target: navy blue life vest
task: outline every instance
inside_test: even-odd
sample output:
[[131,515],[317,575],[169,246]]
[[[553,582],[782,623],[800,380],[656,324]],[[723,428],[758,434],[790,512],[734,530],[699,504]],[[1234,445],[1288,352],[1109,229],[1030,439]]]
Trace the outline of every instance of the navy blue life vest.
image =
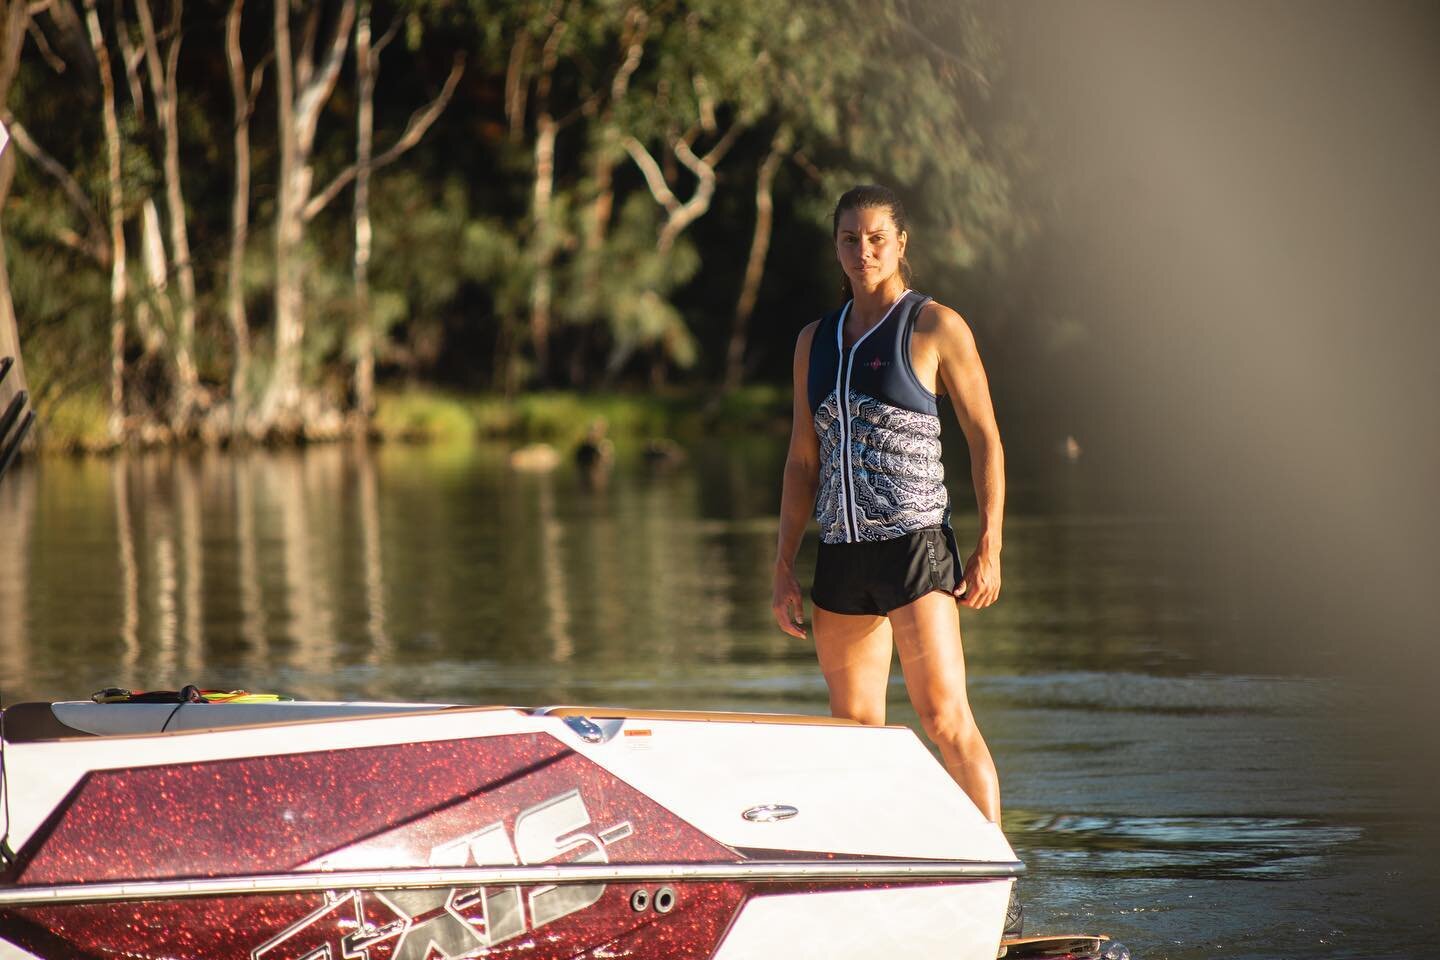
[[906,290],[878,323],[847,348],[843,341],[844,324],[853,302],[822,318],[815,331],[810,350],[807,390],[820,449],[820,471],[815,510],[823,543],[840,543],[891,539],[928,527],[948,525],[949,505],[941,457],[937,396],[921,384],[910,361],[910,345],[915,322],[930,297]]

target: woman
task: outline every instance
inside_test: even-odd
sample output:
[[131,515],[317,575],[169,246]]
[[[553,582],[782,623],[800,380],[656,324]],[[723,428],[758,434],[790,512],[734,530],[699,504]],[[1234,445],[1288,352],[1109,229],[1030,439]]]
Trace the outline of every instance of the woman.
[[[895,194],[880,186],[859,186],[842,195],[834,212],[833,236],[849,303],[802,329],[794,355],[794,419],[784,478],[772,608],[781,630],[804,639],[803,598],[792,567],[812,507],[822,534],[812,594],[815,646],[829,690],[832,715],[883,725],[892,646],[898,649],[908,693],[927,734],[939,747],[946,768],[989,820],[1000,822],[998,779],[990,754],[968,706],[957,602],[977,610],[993,604],[999,592],[1004,479],[1003,455],[986,379],[971,332],[957,312],[908,289],[906,216]],[[948,395],[967,439],[980,516],[979,543],[959,569],[940,459],[938,394]]]

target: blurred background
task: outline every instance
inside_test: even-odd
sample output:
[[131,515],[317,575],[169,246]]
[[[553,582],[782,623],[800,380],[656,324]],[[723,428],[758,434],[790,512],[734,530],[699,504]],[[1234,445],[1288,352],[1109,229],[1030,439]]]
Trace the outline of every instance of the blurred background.
[[[197,683],[318,697],[628,704],[825,712],[813,650],[772,626],[767,603],[795,333],[840,300],[828,218],[839,192],[859,181],[891,184],[909,206],[916,286],[958,309],[974,328],[995,397],[1009,470],[1004,593],[997,607],[963,616],[973,701],[1002,773],[1007,831],[1029,864],[1028,926],[1114,932],[1143,957],[1418,957],[1440,935],[1435,700],[1440,463],[1435,266],[1440,248],[1440,15],[1430,3],[1378,2],[651,2],[204,4],[0,3],[0,114],[14,138],[0,160],[0,354],[20,348],[24,366],[0,386],[0,405],[23,383],[40,418],[34,446],[0,484],[0,692],[7,701]],[[944,437],[961,547],[976,523],[963,438],[951,418]],[[897,670],[894,718],[914,724]]]

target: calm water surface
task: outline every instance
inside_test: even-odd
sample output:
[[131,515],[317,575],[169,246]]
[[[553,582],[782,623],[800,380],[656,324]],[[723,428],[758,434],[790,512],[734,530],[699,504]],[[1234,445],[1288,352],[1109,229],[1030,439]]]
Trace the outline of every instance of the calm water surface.
[[[624,451],[610,474],[588,479],[566,465],[548,475],[512,472],[500,447],[321,447],[303,451],[149,456],[25,464],[0,487],[0,691],[6,700],[85,697],[101,687],[172,688],[182,684],[285,692],[303,698],[362,698],[517,703],[593,703],[825,713],[827,696],[809,645],[778,632],[767,606],[783,441],[765,438],[713,446],[673,468],[655,471]],[[1440,899],[1411,850],[1379,761],[1337,734],[1332,717],[1363,715],[1368,691],[1318,677],[1238,675],[1216,665],[1243,662],[1187,548],[1194,534],[1178,522],[1106,512],[1079,464],[1056,470],[1041,485],[1012,481],[1001,604],[963,617],[973,702],[1002,774],[1007,832],[1031,870],[1024,886],[1029,929],[1109,931],[1143,958],[1426,956],[1440,934],[1433,907]],[[892,718],[915,725],[897,669],[892,678]],[[959,500],[955,524],[962,544],[972,537],[974,518]],[[801,582],[808,582],[813,542],[802,553]]]

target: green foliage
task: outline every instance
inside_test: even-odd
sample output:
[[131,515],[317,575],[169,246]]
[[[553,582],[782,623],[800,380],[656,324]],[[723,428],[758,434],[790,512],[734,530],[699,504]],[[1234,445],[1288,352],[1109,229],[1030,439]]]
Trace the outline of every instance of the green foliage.
[[406,170],[378,177],[374,191],[375,250],[371,273],[374,289],[386,291],[403,301],[405,314],[434,315],[454,299],[458,287],[467,279],[477,279],[484,264],[477,263],[469,246],[469,199],[466,184],[457,176],[450,176],[437,186]]
[[[712,347],[731,322],[754,216],[754,176],[778,128],[794,138],[778,180],[771,260],[789,264],[788,275],[766,279],[765,296],[787,311],[829,301],[830,249],[821,243],[837,193],[862,180],[896,186],[912,207],[912,258],[922,278],[946,278],[994,262],[1023,237],[1028,225],[1014,198],[1014,170],[1025,149],[1020,132],[987,119],[989,91],[1003,73],[995,34],[970,0],[751,0],[399,0],[375,9],[376,34],[398,22],[397,41],[385,48],[376,105],[376,151],[398,140],[412,112],[438,89],[454,49],[466,50],[470,66],[454,100],[419,144],[372,179],[371,317],[382,381],[447,379],[471,387],[548,387],[564,373],[578,387],[665,367],[693,382],[718,370]],[[34,379],[47,397],[104,382],[108,369],[108,269],[72,249],[93,231],[45,173],[22,157],[4,221],[16,306]],[[196,353],[203,379],[217,392],[228,384],[233,348],[224,312],[233,113],[216,13],[188,7],[180,71],[181,149],[201,312]],[[84,62],[57,75],[30,41],[8,106],[73,175],[102,223],[107,218],[106,157],[95,74]],[[351,194],[347,188],[309,227],[304,373],[308,386],[344,403],[354,361]],[[377,420],[386,435],[493,432],[557,437],[591,409],[570,394],[500,405],[406,391],[385,393]],[[272,69],[264,78],[251,131],[253,188],[244,281],[252,338],[251,389],[261,394],[273,360],[274,206],[277,156]],[[123,76],[117,73],[134,309],[145,295],[140,267],[139,206],[163,187],[153,104],[138,112]],[[632,136],[656,159],[678,204],[693,196],[699,182],[684,160],[722,147],[712,208],[665,250],[658,241],[668,213],[623,145]],[[321,122],[315,157],[317,190],[355,157],[353,63]],[[552,277],[550,382],[524,382],[534,363],[529,322],[539,264]],[[534,222],[536,120],[543,103],[560,125],[549,211],[539,228]],[[271,53],[267,13],[246,9],[245,58],[253,68]],[[794,324],[755,323],[763,351],[788,356]],[[620,429],[638,414],[619,400],[605,415]],[[62,53],[89,49],[84,36],[55,44]],[[105,30],[113,37],[115,11],[104,8]],[[132,328],[127,360],[139,351]],[[639,60],[625,59],[638,37]]]
[[656,217],[652,201],[637,193],[626,200],[595,265],[578,258],[564,279],[568,296],[562,314],[578,324],[596,316],[605,319],[612,342],[609,363],[612,370],[620,368],[628,358],[641,349],[658,347],[679,366],[685,369],[696,362],[696,342],[683,316],[667,296],[687,282],[700,267],[700,256],[691,244],[683,242],[664,256],[655,249]]
[[791,401],[788,390],[771,385],[755,385],[728,394],[717,407],[707,409],[702,395],[690,389],[665,393],[606,393],[584,394],[562,391],[535,392],[512,399],[491,395],[463,395],[423,388],[381,392],[378,398],[374,428],[384,440],[453,442],[481,439],[503,439],[519,442],[546,441],[568,451],[598,422],[603,424],[606,435],[620,443],[669,438],[699,440],[717,430],[748,433],[777,431],[787,427]]
[[373,427],[381,437],[388,440],[468,441],[476,437],[482,425],[473,403],[450,394],[429,390],[412,389],[397,392],[385,391],[379,393]]
[[64,200],[28,177],[20,177],[6,211],[6,262],[32,397],[39,417],[47,423],[60,402],[76,391],[105,384],[108,373],[108,278],[52,239],[55,231],[66,227]]
[[109,431],[109,400],[100,384],[88,383],[78,389],[61,396],[38,411],[39,437],[47,449],[71,452],[102,452],[113,446]]

